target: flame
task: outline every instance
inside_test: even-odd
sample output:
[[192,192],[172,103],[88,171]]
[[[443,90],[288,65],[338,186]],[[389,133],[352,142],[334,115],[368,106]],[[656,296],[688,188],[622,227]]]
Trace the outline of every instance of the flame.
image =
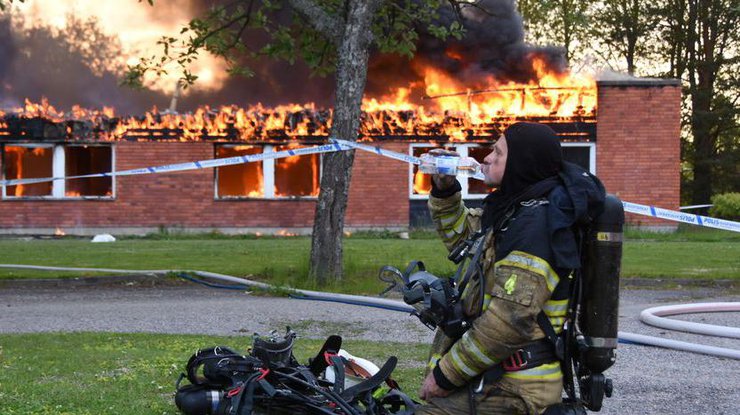
[[414,194],[429,194],[431,190],[431,176],[424,174],[420,171],[416,171],[414,174],[413,189]]
[[[503,128],[523,118],[545,118],[549,120],[570,122],[574,119],[595,122],[596,106],[596,84],[594,78],[587,74],[558,73],[548,69],[542,59],[533,57],[530,61],[538,80],[523,84],[497,81],[493,76],[487,75],[473,83],[465,83],[440,70],[430,66],[422,67],[424,79],[396,90],[388,96],[364,98],[360,137],[365,140],[380,136],[391,137],[438,137],[448,141],[489,140],[492,135],[497,136]],[[241,141],[298,141],[313,137],[324,139],[331,131],[333,111],[317,109],[315,104],[287,104],[269,108],[259,103],[245,107],[230,105],[217,107],[203,106],[190,113],[160,112],[156,107],[142,116],[119,116],[110,106],[99,110],[74,107],[68,112],[59,111],[44,98],[39,104],[26,100],[24,107],[9,111],[20,118],[45,118],[58,123],[66,123],[67,139],[79,139],[71,121],[91,123],[93,128],[86,129],[96,140],[117,140],[138,141],[156,140],[183,141],[211,140],[232,142]],[[0,111],[0,135],[10,135],[4,112]],[[299,162],[300,157],[289,157],[283,162],[286,167]]]
[[274,234],[277,236],[283,236],[288,237],[297,236],[297,234],[295,233],[290,232],[284,229],[281,229]]
[[[274,192],[275,196],[280,197],[292,195],[316,197],[319,193],[319,164],[320,158],[318,154],[309,155],[291,156],[275,160],[275,171],[276,169]],[[288,145],[276,147],[274,151],[281,151],[302,146],[298,143],[289,143]]]
[[[21,3],[13,1],[10,8],[16,29],[23,30],[44,27],[58,33],[77,22],[95,21],[102,34],[118,41],[121,49],[117,54],[117,59],[100,62],[87,62],[96,73],[102,70],[118,74],[128,65],[136,65],[140,56],[159,56],[162,48],[156,43],[164,36],[179,37],[180,29],[197,15],[191,0],[177,0],[165,4],[158,2],[153,8],[146,2],[132,2],[123,6],[120,0],[79,0],[69,1],[47,0],[35,0]],[[199,78],[193,87],[211,91],[221,89],[227,77],[227,64],[221,59],[206,53],[200,55],[188,69]],[[183,78],[182,70],[173,64],[164,67],[167,73],[159,77],[149,73],[144,80],[145,86],[169,93],[174,89],[178,79]],[[89,49],[95,48],[90,40],[83,40],[75,47]]]
[[54,235],[58,237],[65,236],[66,234],[61,228],[57,227],[55,230]]

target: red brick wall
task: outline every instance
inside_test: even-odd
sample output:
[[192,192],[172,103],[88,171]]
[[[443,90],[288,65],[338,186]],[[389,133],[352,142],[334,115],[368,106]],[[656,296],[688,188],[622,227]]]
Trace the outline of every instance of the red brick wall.
[[[315,211],[315,200],[214,200],[214,171],[210,169],[183,172],[122,177],[117,178],[115,200],[3,200],[0,205],[0,229],[35,228],[60,228],[69,233],[75,232],[75,228],[153,227],[220,228],[311,228]],[[403,163],[363,152],[357,152],[345,225],[351,227],[408,227],[408,167]],[[213,143],[189,142],[185,143],[121,142],[116,144],[116,169],[121,170],[214,158]],[[396,151],[406,151],[407,145],[389,143],[383,146]]]
[[[629,83],[631,81],[599,82],[598,95],[596,158],[596,174],[604,183],[608,192],[618,195],[622,200],[637,203],[677,210],[680,202],[680,110],[681,90],[679,82],[658,80]],[[627,218],[628,223],[651,226],[675,226],[676,223],[628,213]]]

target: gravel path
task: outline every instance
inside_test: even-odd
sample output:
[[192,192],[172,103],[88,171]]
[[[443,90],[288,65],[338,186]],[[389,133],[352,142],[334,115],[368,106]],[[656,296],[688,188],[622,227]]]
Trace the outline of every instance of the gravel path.
[[[135,284],[130,286],[7,287],[0,289],[0,333],[20,333],[54,331],[94,331],[184,333],[218,335],[248,335],[254,332],[264,333],[290,325],[303,336],[320,338],[330,334],[340,334],[347,339],[363,339],[376,341],[429,342],[432,334],[414,318],[397,312],[332,303],[255,296],[233,291],[208,289],[196,285],[143,287]],[[643,346],[620,344],[617,363],[608,373],[614,382],[615,395],[606,401],[602,414],[740,414],[740,361]],[[720,289],[684,289],[675,290],[630,289],[621,291],[620,330],[630,332],[736,349],[740,349],[740,340],[719,338],[666,331],[644,325],[637,319],[641,310],[655,305],[723,301],[740,301],[740,295],[728,293]],[[740,312],[680,316],[675,318],[736,327],[740,326]]]

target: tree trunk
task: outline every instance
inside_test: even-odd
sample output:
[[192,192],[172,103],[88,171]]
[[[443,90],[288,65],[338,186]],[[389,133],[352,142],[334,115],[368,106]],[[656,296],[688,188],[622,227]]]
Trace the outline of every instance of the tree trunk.
[[714,162],[714,151],[716,143],[711,130],[713,126],[711,108],[711,95],[712,91],[702,90],[690,91],[692,95],[692,108],[691,127],[694,143],[694,156],[692,192],[692,204],[705,204],[710,203],[712,192],[712,166]]
[[[372,40],[370,25],[374,14],[379,4],[378,0],[349,0],[347,4],[346,20],[339,47],[336,77],[336,98],[332,120],[331,136],[350,141],[356,141],[360,125],[361,105],[366,82],[369,47]],[[341,151],[324,155],[322,163],[322,175],[319,195],[315,213],[310,260],[310,276],[321,285],[333,280],[340,280],[343,276],[343,227],[354,155],[354,151]]]
[[698,0],[690,6],[690,16],[695,17],[696,28],[700,29],[691,34],[696,41],[692,43],[694,60],[689,68],[692,81],[690,87],[692,107],[691,127],[694,141],[694,164],[693,168],[694,178],[692,189],[692,202],[696,204],[705,204],[710,203],[712,192],[713,165],[715,161],[716,136],[713,131],[717,126],[717,114],[713,113],[712,100],[716,93],[714,89],[716,77],[719,69],[715,61],[715,43],[712,35],[718,31],[717,21],[713,19],[709,7]]

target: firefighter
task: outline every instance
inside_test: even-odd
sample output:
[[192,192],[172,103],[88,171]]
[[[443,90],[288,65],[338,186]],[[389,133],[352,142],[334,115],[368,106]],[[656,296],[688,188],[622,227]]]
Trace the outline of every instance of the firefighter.
[[[516,123],[506,129],[482,164],[486,185],[495,189],[485,198],[482,209],[467,208],[461,200],[461,186],[454,176],[434,175],[429,207],[435,225],[449,251],[482,229],[484,242],[479,275],[474,275],[462,294],[463,311],[470,320],[470,327],[460,338],[450,338],[437,329],[430,354],[428,371],[419,394],[427,403],[417,410],[417,414],[465,414],[470,413],[541,414],[547,407],[561,402],[563,379],[559,361],[552,343],[547,341],[542,319],[550,323],[556,334],[561,332],[566,313],[569,289],[568,282],[572,270],[581,266],[574,224],[599,210],[606,192],[598,179],[576,166],[563,161],[559,139],[551,128],[537,123]],[[443,150],[433,150],[438,154],[452,154]],[[481,301],[480,283],[485,283]]]

